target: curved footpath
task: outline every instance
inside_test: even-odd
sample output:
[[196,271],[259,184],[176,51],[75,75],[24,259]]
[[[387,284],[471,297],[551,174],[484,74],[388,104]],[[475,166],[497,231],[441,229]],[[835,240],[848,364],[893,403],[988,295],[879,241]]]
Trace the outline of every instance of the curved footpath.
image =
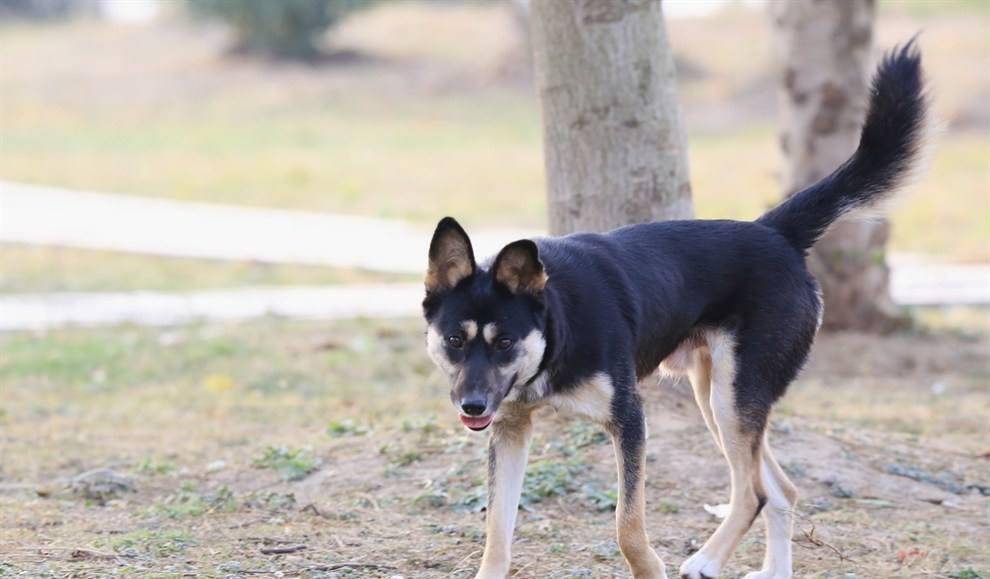
[[[423,270],[431,228],[399,221],[319,213],[230,206],[67,190],[0,181],[0,242],[63,246],[169,256],[300,264],[417,274]],[[20,294],[0,296],[0,331],[48,329],[67,325],[94,326],[120,324],[171,325],[203,320],[246,319],[268,315],[315,319],[418,316],[423,287],[417,283],[355,286],[241,288],[182,293],[144,292]],[[961,265],[935,264],[896,254],[891,258],[893,299],[903,305],[990,305],[990,265]],[[471,233],[478,256],[493,255],[505,242],[541,234],[525,230],[490,230]]]

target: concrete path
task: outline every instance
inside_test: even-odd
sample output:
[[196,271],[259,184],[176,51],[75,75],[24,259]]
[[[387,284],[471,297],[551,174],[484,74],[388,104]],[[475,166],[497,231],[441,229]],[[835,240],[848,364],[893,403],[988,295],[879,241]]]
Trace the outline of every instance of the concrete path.
[[422,284],[397,284],[325,287],[250,288],[186,293],[138,292],[114,293],[66,293],[0,296],[0,331],[43,330],[66,326],[92,327],[125,324],[164,326],[195,322],[251,319],[268,315],[304,319],[400,318],[420,315],[423,290]]
[[[431,229],[396,221],[306,212],[228,206],[124,196],[24,185],[0,181],[0,241],[189,257],[364,268],[377,271],[422,273]],[[332,287],[250,288],[170,294],[157,292],[0,295],[0,331],[44,329],[68,325],[97,326],[125,323],[169,325],[201,320],[245,319],[266,315],[316,319],[417,316],[422,295],[421,284]],[[990,265],[936,265],[906,255],[891,257],[893,298],[901,305],[990,305]],[[507,241],[540,234],[532,230],[472,231],[477,256],[493,255]]]
[[[151,254],[165,256],[301,264],[402,273],[422,273],[432,229],[398,221],[310,212],[231,206],[68,190],[0,181],[0,242],[10,242]],[[541,234],[532,230],[507,230],[471,232],[476,254],[481,256],[494,255],[506,242]]]
[[[422,284],[410,284],[316,287],[252,288],[194,292],[178,294],[157,292],[33,294],[0,296],[0,331],[41,330],[65,326],[102,326],[128,323],[159,326],[181,324],[199,321],[247,319],[270,315],[304,319],[391,318],[419,316],[423,293]],[[902,305],[943,305],[948,295],[954,305],[990,305],[990,267],[981,268],[983,278],[974,278],[972,267],[936,266],[908,266],[894,270],[892,292],[895,301]]]

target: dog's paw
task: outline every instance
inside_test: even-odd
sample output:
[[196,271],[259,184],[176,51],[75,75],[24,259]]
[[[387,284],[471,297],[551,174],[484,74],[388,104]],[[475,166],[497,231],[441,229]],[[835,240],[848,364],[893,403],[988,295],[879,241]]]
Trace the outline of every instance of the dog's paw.
[[693,555],[680,566],[680,575],[681,579],[715,579],[719,576],[721,566],[719,562],[711,558],[701,550]]
[[703,507],[706,512],[710,514],[719,519],[725,519],[728,515],[730,511],[730,504],[721,504],[713,506],[704,503]]
[[791,579],[791,572],[778,572],[772,569],[762,569],[764,570],[749,573],[744,576],[744,579]]

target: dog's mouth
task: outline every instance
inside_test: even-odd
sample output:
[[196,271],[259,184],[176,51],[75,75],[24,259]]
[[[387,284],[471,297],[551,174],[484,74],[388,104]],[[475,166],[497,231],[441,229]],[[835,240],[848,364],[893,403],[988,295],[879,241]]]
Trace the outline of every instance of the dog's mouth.
[[460,413],[459,417],[462,423],[469,429],[473,431],[483,431],[490,425],[494,418],[494,414],[483,416],[468,416]]

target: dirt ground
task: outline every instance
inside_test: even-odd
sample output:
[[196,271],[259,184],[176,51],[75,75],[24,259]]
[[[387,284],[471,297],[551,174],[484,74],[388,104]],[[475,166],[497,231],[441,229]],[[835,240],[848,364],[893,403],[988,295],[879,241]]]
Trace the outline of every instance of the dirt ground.
[[[472,577],[483,546],[485,436],[468,433],[457,424],[442,385],[423,354],[420,324],[412,321],[319,324],[269,320],[247,324],[156,330],[129,328],[0,336],[0,577]],[[932,330],[882,338],[850,334],[821,336],[809,366],[776,412],[771,437],[778,456],[801,490],[795,556],[798,577],[989,577],[990,482],[988,333],[981,330]],[[587,424],[548,417],[537,429],[514,549],[514,578],[629,576],[613,537],[615,474],[611,448],[603,434]],[[642,385],[649,406],[648,513],[652,541],[672,572],[718,524],[702,507],[727,500],[728,475],[682,383],[660,387],[653,382]],[[762,522],[755,524],[722,576],[738,577],[760,565],[763,549]]]

